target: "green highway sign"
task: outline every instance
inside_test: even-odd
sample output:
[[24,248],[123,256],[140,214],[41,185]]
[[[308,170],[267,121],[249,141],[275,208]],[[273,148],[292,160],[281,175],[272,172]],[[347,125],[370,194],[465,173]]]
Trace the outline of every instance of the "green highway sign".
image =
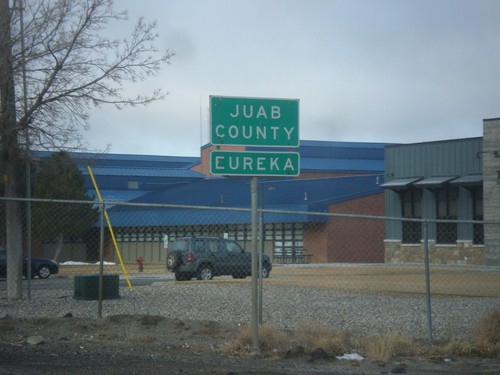
[[237,97],[210,96],[211,144],[216,145],[241,145],[283,147],[299,147],[299,99],[244,98]]
[[210,170],[213,175],[253,176],[298,176],[300,172],[299,159],[299,153],[295,152],[251,152],[225,151],[215,150],[210,153]]

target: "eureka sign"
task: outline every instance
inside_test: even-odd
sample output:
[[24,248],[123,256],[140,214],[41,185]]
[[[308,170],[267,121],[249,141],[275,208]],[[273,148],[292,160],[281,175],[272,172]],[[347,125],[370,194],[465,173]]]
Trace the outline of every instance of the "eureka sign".
[[213,150],[210,154],[210,169],[212,174],[217,175],[248,176],[298,176],[300,172],[300,158],[298,152],[250,152],[228,151]]
[[283,147],[299,147],[299,100],[228,97],[210,96],[211,122],[211,144],[216,145],[241,145]]

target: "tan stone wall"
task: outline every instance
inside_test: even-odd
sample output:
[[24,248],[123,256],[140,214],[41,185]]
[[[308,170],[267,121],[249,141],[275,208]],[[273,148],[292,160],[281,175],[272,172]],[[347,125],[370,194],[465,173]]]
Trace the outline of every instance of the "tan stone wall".
[[[429,255],[430,263],[434,264],[469,265],[485,265],[484,249],[483,246],[475,245],[468,241],[461,241],[454,245],[441,245],[437,244],[433,241],[429,241]],[[398,241],[390,240],[385,240],[385,263],[423,263],[424,259],[424,244],[402,244]]]
[[[483,161],[483,188],[484,218],[485,221],[494,221],[498,222],[500,219],[500,119],[483,120],[483,152],[480,154]],[[486,261],[487,265],[496,266],[500,266],[500,232],[498,224],[493,225],[485,224],[484,228]]]

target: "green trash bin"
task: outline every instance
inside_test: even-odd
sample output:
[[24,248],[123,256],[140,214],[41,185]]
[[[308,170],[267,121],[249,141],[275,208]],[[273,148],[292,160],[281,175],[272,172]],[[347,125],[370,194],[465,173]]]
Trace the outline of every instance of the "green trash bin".
[[[99,300],[99,274],[91,274],[89,275],[79,275],[74,277],[74,298],[82,300]],[[119,275],[115,274],[107,274],[103,276],[103,299],[116,299],[120,298],[119,291]]]

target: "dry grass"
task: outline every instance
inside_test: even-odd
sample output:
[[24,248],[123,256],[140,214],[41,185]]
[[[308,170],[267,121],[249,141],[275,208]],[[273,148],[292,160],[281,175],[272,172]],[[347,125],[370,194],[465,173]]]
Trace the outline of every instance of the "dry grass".
[[[313,267],[291,268],[278,266],[273,268],[272,275],[279,275],[279,277],[271,277],[268,281],[270,283],[338,289],[383,292],[410,293],[426,294],[425,275],[423,267],[398,266],[388,265],[389,266],[359,267]],[[481,272],[473,268],[458,268],[435,268],[431,270],[431,292],[435,295],[445,295],[468,296],[500,297],[500,273],[493,273]]]
[[240,356],[248,354],[252,351],[252,335],[251,326],[247,324],[243,329],[239,331],[236,335],[230,342],[226,344],[225,348],[225,352],[230,355],[236,356]]
[[488,315],[481,320],[477,328],[475,336],[476,337],[476,341],[496,345],[500,344],[500,311],[494,311]]
[[479,323],[476,330],[474,340],[475,347],[473,349],[476,354],[483,356],[500,359],[500,311],[498,310],[492,312],[483,318]]
[[[283,353],[290,350],[291,339],[290,332],[282,329],[277,329],[267,325],[261,325],[259,328],[259,342],[261,350],[265,353],[275,355]],[[253,349],[252,334],[252,329],[250,325],[247,325],[226,345],[225,352],[231,355],[239,356],[251,353]]]
[[[369,267],[365,266],[339,267],[305,267],[292,268],[276,265],[271,274],[271,278],[266,279],[266,283],[329,288],[346,290],[424,294],[426,290],[425,283],[425,276],[423,267],[399,266],[390,265]],[[500,297],[500,273],[481,272],[473,268],[436,268],[431,271],[431,292],[435,295],[447,295],[485,297]],[[123,266],[129,276],[166,274],[165,264],[159,263],[145,263],[143,272],[139,272],[135,263],[128,263]],[[70,277],[83,274],[95,274],[99,272],[99,267],[96,263],[83,266],[60,266],[60,273],[55,277]],[[121,265],[106,265],[103,270],[107,274],[124,274]],[[215,278],[212,283],[250,283],[250,278],[238,280],[223,278]]]
[[360,351],[369,359],[375,362],[386,362],[396,357],[416,355],[420,351],[419,346],[414,340],[406,336],[401,335],[396,332],[387,332],[381,335],[373,335],[364,339],[364,345],[360,347]]
[[[259,327],[259,341],[261,353],[265,355],[279,355],[283,356],[296,355],[309,355],[320,348],[330,357],[334,357],[348,353],[357,353],[374,362],[387,362],[398,357],[421,356],[430,358],[454,356],[496,358],[500,360],[500,311],[495,311],[482,318],[478,324],[475,336],[469,341],[454,339],[444,343],[430,345],[413,339],[395,332],[389,332],[379,335],[366,335],[359,332],[349,333],[314,324],[302,324],[294,331],[278,329],[266,325]],[[226,353],[237,356],[247,355],[252,352],[252,332],[250,326],[247,326],[237,334],[226,347]]]
[[347,333],[343,331],[336,331],[318,324],[305,324],[303,323],[296,328],[295,335],[296,346],[303,348],[305,352],[311,352],[319,348],[321,348],[331,355],[335,356],[344,354],[345,352],[349,350],[349,338]]
[[472,341],[468,341],[455,338],[451,338],[448,342],[442,343],[438,345],[433,345],[429,346],[426,350],[426,355],[429,357],[437,358],[453,356],[464,356],[468,357],[473,356],[475,352],[475,346]]

